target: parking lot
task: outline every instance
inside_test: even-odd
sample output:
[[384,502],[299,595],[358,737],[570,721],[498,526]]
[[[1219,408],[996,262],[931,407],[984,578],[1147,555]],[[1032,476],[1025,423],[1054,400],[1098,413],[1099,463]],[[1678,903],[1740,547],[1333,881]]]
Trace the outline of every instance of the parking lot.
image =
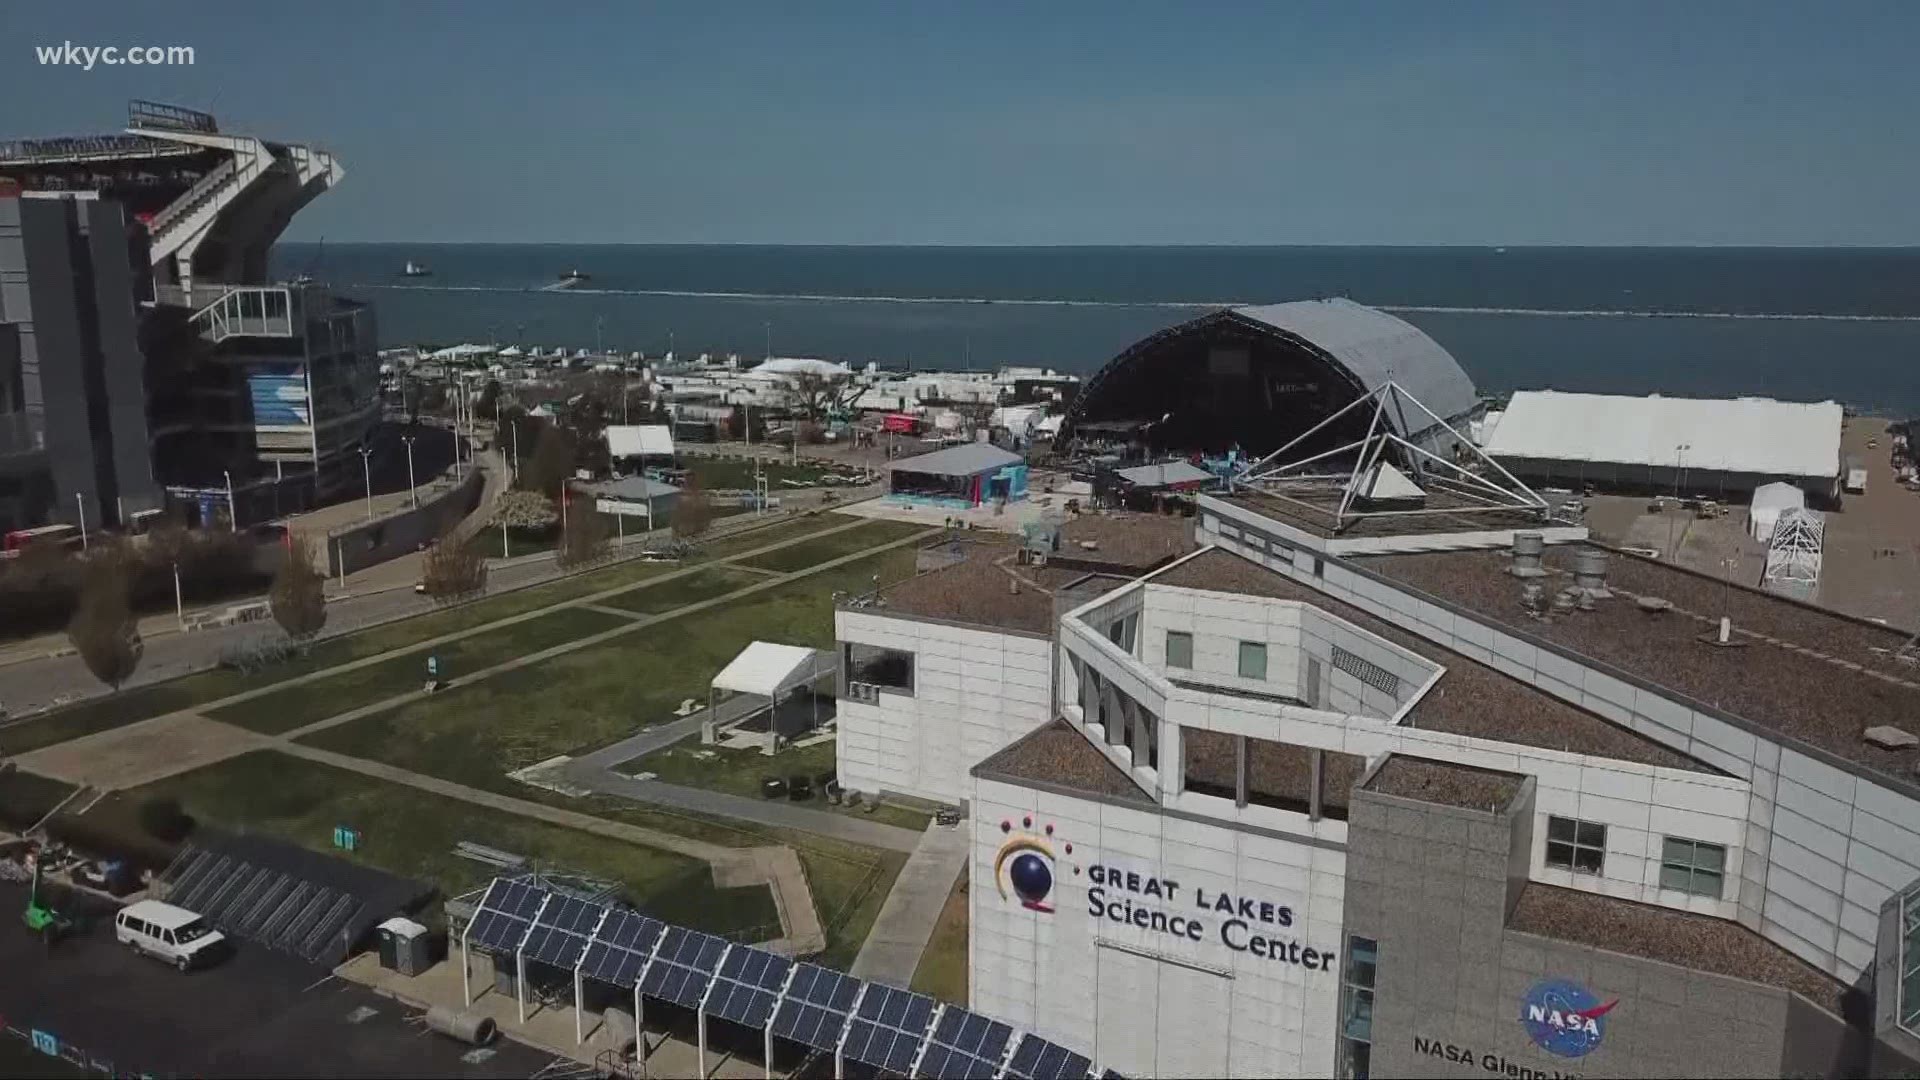
[[[471,1048],[431,1033],[396,1002],[334,978],[328,971],[244,942],[222,965],[184,975],[116,944],[107,917],[49,949],[20,925],[18,915],[28,900],[24,886],[0,884],[0,1027],[47,1033],[60,1041],[64,1057],[110,1068],[114,1075],[531,1077],[553,1063],[553,1057],[510,1042],[497,1042],[483,1060],[465,1060]],[[7,1035],[4,1074],[13,1075],[26,1043]]]

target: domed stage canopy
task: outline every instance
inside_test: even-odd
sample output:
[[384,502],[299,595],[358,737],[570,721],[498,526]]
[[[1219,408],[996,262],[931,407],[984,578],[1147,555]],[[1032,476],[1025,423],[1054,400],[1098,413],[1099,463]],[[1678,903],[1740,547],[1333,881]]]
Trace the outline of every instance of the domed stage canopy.
[[[1090,379],[1066,416],[1056,445],[1134,444],[1156,452],[1223,452],[1234,448],[1255,456],[1272,452],[1377,388],[1394,381],[1448,421],[1463,421],[1479,404],[1474,385],[1452,356],[1422,331],[1395,316],[1342,298],[1223,309],[1168,328],[1131,346]],[[1399,435],[1419,443],[1447,433],[1425,416],[1388,416]],[[1367,410],[1355,410],[1323,434],[1329,446],[1361,438],[1369,422]]]

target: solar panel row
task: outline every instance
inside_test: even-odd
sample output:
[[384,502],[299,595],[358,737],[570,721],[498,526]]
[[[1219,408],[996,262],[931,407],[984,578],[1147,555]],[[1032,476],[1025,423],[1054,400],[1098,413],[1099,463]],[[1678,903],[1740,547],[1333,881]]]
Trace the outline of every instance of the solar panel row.
[[[514,879],[496,878],[488,887],[471,922],[469,940],[475,945],[563,967],[578,967],[582,976],[625,989],[640,983],[641,994],[699,1009],[752,1028],[770,1027],[775,1035],[827,1052],[842,1048],[847,1058],[904,1076],[919,1058],[917,1074],[947,1080],[992,1077],[1006,1058],[1005,1075],[1020,1080],[1085,1080],[1092,1065],[1088,1058],[1033,1035],[1025,1035],[1007,1058],[1015,1034],[1011,1026],[903,989],[862,982],[838,971],[788,959],[750,946],[736,946],[711,935],[667,924],[635,912]],[[1123,1080],[1109,1069],[1101,1079]]]

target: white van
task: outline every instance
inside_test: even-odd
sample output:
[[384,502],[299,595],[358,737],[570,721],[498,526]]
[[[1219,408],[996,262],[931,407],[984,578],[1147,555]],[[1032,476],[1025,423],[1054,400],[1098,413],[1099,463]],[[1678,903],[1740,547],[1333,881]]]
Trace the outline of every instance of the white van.
[[115,939],[143,954],[171,963],[181,971],[212,961],[225,950],[226,936],[211,928],[199,915],[182,908],[155,900],[143,900],[123,908],[115,917]]

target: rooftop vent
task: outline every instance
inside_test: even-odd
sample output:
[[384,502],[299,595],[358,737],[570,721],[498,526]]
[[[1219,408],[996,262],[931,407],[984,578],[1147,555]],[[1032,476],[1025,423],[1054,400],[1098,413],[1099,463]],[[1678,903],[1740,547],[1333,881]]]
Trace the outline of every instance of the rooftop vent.
[[1511,551],[1512,561],[1507,571],[1514,576],[1524,578],[1545,577],[1547,572],[1542,565],[1542,556],[1545,545],[1543,536],[1540,532],[1524,531],[1514,533]]
[[1661,614],[1672,610],[1674,606],[1672,602],[1663,598],[1649,595],[1643,595],[1636,598],[1636,603],[1639,609],[1650,614]]
[[1609,560],[1609,554],[1603,549],[1591,547],[1583,547],[1574,552],[1573,571],[1575,586],[1587,597],[1594,600],[1611,598],[1612,594],[1606,587],[1606,576]]

